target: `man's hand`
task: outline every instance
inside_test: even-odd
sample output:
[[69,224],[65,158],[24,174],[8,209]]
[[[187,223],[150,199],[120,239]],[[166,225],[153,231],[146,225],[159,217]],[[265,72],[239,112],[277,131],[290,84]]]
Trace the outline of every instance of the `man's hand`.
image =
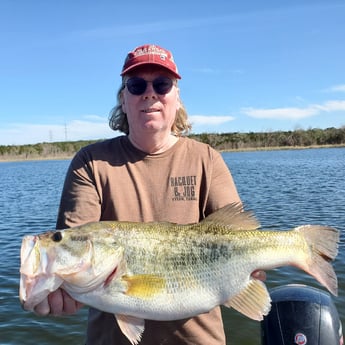
[[41,316],[50,315],[56,316],[67,315],[75,314],[83,305],[82,303],[76,301],[66,292],[63,289],[59,289],[49,294],[47,298],[36,306],[34,310],[36,314]]

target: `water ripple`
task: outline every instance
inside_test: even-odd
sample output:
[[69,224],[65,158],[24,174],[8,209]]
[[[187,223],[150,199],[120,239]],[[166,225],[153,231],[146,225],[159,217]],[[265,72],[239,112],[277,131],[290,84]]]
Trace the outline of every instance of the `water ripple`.
[[[343,324],[345,320],[345,306],[340,301],[345,297],[345,226],[344,222],[345,208],[345,149],[319,149],[315,150],[224,153],[223,157],[231,170],[241,197],[247,208],[253,210],[264,229],[288,229],[303,224],[322,224],[337,227],[341,232],[341,241],[339,253],[334,265],[339,279],[339,298],[335,299]],[[18,297],[19,271],[19,254],[22,235],[41,232],[54,227],[62,185],[69,161],[43,161],[32,162],[0,163],[0,247],[3,258],[0,262],[0,304],[1,308],[0,319],[1,344],[21,345],[26,344],[83,344],[86,325],[86,309],[81,310],[76,316],[60,318],[38,317],[21,309]],[[224,313],[224,323],[230,344],[253,345],[259,343],[259,323],[250,320],[232,310],[226,309]],[[268,272],[267,283],[269,287],[291,283],[303,283],[321,288],[313,279],[295,268],[285,268]]]

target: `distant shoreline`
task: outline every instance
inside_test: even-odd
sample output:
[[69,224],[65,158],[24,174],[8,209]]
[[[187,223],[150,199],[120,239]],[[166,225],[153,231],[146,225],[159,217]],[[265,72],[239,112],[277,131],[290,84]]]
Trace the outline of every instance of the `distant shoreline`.
[[247,152],[264,151],[268,151],[289,150],[302,150],[307,149],[305,150],[314,149],[341,148],[345,147],[345,144],[338,144],[336,145],[320,145],[300,146],[292,146],[266,147],[245,148],[236,149],[232,149],[218,150],[220,152]]
[[0,157],[0,163],[11,162],[20,162],[31,161],[58,160],[70,160],[73,158],[74,154],[73,155],[67,156],[35,156],[26,158],[20,157],[8,157],[6,158]]
[[[218,151],[223,153],[226,152],[244,152],[267,151],[290,150],[318,149],[323,148],[341,148],[345,147],[345,144],[337,144],[335,145],[322,145],[300,146],[287,146],[265,147],[254,147],[231,149],[219,149]],[[70,160],[74,157],[75,153],[68,155],[34,155],[26,158],[15,155],[6,157],[6,158],[0,156],[0,163],[11,162],[40,161],[47,160]]]
[[[187,137],[209,145],[216,150],[220,152],[242,152],[257,151],[288,150],[339,147],[345,147],[345,126],[339,128],[315,129],[287,131],[265,132],[252,132],[244,133],[240,132],[224,133],[212,133],[188,134]],[[98,140],[87,140],[56,142],[46,142],[34,144],[22,145],[0,145],[0,162],[21,161],[48,160],[69,160],[82,148],[91,144],[104,140],[103,138]]]

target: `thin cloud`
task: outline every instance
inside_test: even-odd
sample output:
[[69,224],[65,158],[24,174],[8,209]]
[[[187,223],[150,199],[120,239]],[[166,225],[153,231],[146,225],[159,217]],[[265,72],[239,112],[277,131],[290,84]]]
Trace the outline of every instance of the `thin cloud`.
[[264,119],[300,119],[316,115],[320,111],[312,107],[309,108],[280,108],[264,109],[246,108],[242,108],[241,112],[253,118]]
[[196,115],[191,115],[193,116],[189,116],[190,122],[194,125],[205,125],[214,126],[226,123],[234,120],[235,118],[231,116],[214,116]]
[[[237,25],[245,19],[247,23],[251,23],[253,17],[257,18],[261,18],[263,22],[266,22],[267,18],[276,17],[280,15],[284,15],[288,12],[292,13],[316,8],[315,4],[309,5],[302,4],[296,5],[289,5],[282,7],[278,4],[276,7],[259,9],[254,7],[245,11],[234,11],[228,14],[213,16],[204,16],[191,18],[191,16],[184,17],[174,17],[168,19],[153,21],[146,21],[135,24],[123,24],[93,28],[75,31],[68,34],[74,36],[95,39],[105,39],[130,36],[138,34],[143,34],[190,29],[194,29],[202,27],[207,27],[227,25],[227,31],[237,32],[247,30],[248,26]],[[339,6],[338,4],[318,4],[318,8],[327,8]]]
[[341,84],[339,85],[335,85],[331,87],[326,89],[325,92],[345,92],[345,84]]
[[294,107],[280,108],[259,109],[253,108],[242,108],[241,112],[253,118],[262,119],[297,120],[318,115],[323,112],[341,111],[345,110],[345,100],[334,100],[332,101],[328,101],[323,104],[313,104],[303,108]]
[[320,110],[328,112],[335,111],[344,111],[345,109],[345,100],[334,100],[332,101],[328,101],[324,103],[324,105],[319,106]]
[[44,142],[53,142],[69,140],[69,141],[102,139],[116,136],[118,134],[109,128],[107,119],[103,117],[93,115],[89,115],[80,119],[71,121],[64,124],[39,124],[17,123],[13,123],[0,127],[0,145],[13,145],[34,144]]
[[71,35],[78,37],[81,37],[95,39],[107,39],[111,38],[128,36],[132,35],[168,31],[175,30],[183,30],[197,27],[208,26],[211,24],[219,24],[222,22],[226,22],[232,17],[226,16],[221,17],[205,17],[190,19],[192,18],[166,20],[153,22],[152,21],[135,24],[116,25],[114,26],[103,27],[85,30],[74,31]]

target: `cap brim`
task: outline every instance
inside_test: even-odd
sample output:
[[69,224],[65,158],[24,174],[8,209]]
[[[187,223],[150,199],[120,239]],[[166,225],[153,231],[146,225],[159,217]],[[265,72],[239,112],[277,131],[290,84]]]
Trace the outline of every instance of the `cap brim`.
[[135,64],[130,66],[122,71],[120,75],[123,76],[131,71],[132,71],[139,67],[146,65],[152,65],[161,67],[168,71],[172,74],[178,79],[181,79],[181,77],[179,74],[172,70],[167,67],[165,66],[167,65],[162,65],[158,63],[154,63],[150,62],[151,63],[145,62],[139,62]]

